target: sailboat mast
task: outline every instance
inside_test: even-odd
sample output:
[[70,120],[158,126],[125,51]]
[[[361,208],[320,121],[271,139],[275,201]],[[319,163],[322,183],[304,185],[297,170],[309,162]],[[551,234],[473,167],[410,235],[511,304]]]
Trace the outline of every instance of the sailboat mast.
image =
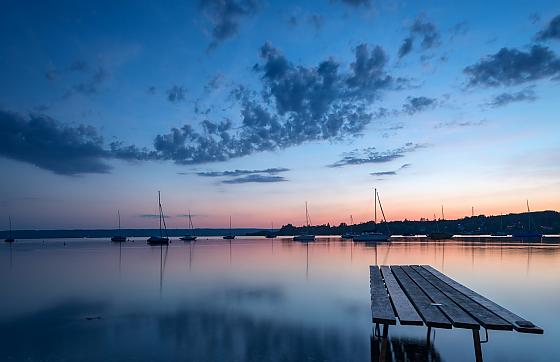
[[528,199],[526,201],[528,213],[529,227],[529,233],[531,230],[531,215]]
[[445,220],[444,212],[444,208],[442,204],[441,208],[442,218],[442,220]]
[[12,229],[11,216],[9,216],[9,237],[12,238]]
[[162,234],[162,211],[161,200],[160,191],[158,191],[158,197],[159,215],[159,225],[160,239],[163,235]]
[[120,233],[121,227],[120,214],[120,210],[118,210],[118,227]]
[[229,221],[230,235],[231,235],[232,226],[231,225],[231,217],[230,215]]
[[377,224],[377,190],[378,189],[374,188],[374,223]]
[[308,204],[306,200],[305,204],[306,214],[306,226],[309,228],[310,225],[309,224],[308,207]]

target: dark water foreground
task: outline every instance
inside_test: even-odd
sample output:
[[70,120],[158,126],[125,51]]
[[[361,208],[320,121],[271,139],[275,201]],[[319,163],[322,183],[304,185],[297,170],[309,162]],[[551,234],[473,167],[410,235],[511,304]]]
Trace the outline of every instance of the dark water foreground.
[[[429,264],[500,304],[543,327],[546,332],[543,336],[491,331],[489,343],[483,345],[484,361],[560,361],[560,247],[556,244],[481,243],[463,242],[394,242],[374,247],[331,239],[322,239],[308,245],[281,239],[271,240],[246,238],[229,242],[219,239],[202,240],[190,244],[175,240],[168,248],[148,247],[143,239],[120,245],[104,240],[81,240],[17,241],[14,245],[0,244],[0,361],[370,361],[377,348],[372,342],[368,265],[373,264]],[[394,360],[436,361],[473,361],[472,337],[467,330],[436,330],[432,347],[426,347],[426,328],[397,326],[390,329],[390,345]]]

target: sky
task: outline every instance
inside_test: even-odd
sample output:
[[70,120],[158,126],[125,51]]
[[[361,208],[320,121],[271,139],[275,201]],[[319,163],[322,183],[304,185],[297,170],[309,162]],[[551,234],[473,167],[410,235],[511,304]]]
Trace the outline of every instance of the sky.
[[225,227],[231,215],[233,227],[265,227],[305,223],[305,201],[313,224],[367,221],[373,219],[373,187],[378,189],[387,220],[441,217],[442,204],[448,219],[480,214],[492,215],[525,211],[528,199],[532,210],[559,210],[560,201],[560,125],[558,118],[560,71],[560,6],[557,1],[502,1],[484,2],[332,0],[300,1],[242,0],[152,1],[0,1],[0,170],[0,228],[6,229],[10,215],[16,229],[113,228],[120,210],[123,228],[157,228],[157,190],[161,191],[168,227],[184,227],[189,209],[196,227]]

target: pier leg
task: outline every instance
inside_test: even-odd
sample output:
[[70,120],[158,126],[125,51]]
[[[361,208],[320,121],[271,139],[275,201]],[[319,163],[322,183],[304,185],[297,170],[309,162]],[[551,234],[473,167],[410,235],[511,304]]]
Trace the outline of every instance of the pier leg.
[[479,330],[472,329],[474,346],[475,354],[475,361],[478,362],[483,362],[483,361],[480,338]]
[[384,362],[386,361],[387,341],[388,333],[388,329],[389,325],[388,324],[384,324],[383,327],[383,332],[381,342],[380,362]]
[[431,343],[431,333],[432,331],[430,326],[428,326],[427,335],[427,346],[430,347]]

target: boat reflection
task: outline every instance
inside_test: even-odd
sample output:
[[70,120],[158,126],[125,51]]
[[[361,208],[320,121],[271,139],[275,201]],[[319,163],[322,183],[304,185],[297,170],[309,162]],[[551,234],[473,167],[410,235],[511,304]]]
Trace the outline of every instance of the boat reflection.
[[403,337],[393,337],[389,338],[384,361],[381,360],[381,353],[382,343],[380,339],[372,336],[370,340],[371,350],[371,362],[405,362],[411,361],[418,362],[437,362],[443,360],[440,354],[438,353],[433,344],[428,344],[425,339],[419,339]]

